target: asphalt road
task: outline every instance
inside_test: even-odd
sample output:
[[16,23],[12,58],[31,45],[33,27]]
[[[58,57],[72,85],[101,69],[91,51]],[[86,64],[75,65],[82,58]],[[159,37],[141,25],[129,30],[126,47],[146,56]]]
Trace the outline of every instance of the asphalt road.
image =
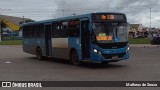
[[[35,56],[24,53],[21,46],[0,46],[0,81],[160,81],[160,48],[158,47],[147,47],[149,48],[131,47],[130,50],[130,59],[127,61],[123,61],[115,63],[110,63],[109,65],[93,64],[85,64],[81,66],[74,66],[67,61],[65,60],[51,59],[43,61],[36,60]],[[106,88],[89,88],[87,89],[93,90],[102,89],[106,90]],[[121,88],[113,88],[111,89],[118,90],[128,90],[127,88],[119,89]],[[66,88],[55,88],[53,89],[60,90],[58,89],[66,90]],[[86,89],[84,88],[75,88],[72,90],[79,89],[77,90]],[[151,90],[147,88],[146,88],[142,88],[139,90]],[[132,88],[132,90],[137,90],[137,88]],[[154,88],[154,90],[159,90],[158,88]],[[33,89],[36,90],[44,90],[42,89]],[[18,90],[25,90],[23,89],[15,89]],[[68,89],[71,90],[73,89]]]

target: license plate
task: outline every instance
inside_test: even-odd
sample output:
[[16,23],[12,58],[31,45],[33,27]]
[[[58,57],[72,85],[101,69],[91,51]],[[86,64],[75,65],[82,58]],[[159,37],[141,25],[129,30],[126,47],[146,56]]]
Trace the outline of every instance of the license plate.
[[117,59],[119,57],[117,56],[112,56],[112,59]]

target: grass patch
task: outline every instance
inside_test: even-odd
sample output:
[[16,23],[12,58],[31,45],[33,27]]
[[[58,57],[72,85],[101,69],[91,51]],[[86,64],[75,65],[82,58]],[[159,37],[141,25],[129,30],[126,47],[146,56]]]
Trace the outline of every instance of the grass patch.
[[[138,38],[136,39],[129,39],[129,43],[132,44],[150,44],[150,40],[147,38]],[[0,45],[22,45],[22,40],[4,40],[0,42]]]
[[129,39],[129,43],[132,44],[150,44],[150,39],[148,38],[137,38],[135,39]]
[[4,40],[0,42],[0,45],[22,45],[22,40]]

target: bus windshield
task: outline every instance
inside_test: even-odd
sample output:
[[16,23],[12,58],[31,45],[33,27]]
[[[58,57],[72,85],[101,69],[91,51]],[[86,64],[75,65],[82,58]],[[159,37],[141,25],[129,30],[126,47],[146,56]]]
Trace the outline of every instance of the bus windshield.
[[128,40],[128,32],[127,34],[128,27],[127,23],[110,23],[104,22],[100,22],[98,23],[93,23],[93,29],[94,35],[96,39],[97,42],[100,43],[107,43],[122,42],[127,42]]

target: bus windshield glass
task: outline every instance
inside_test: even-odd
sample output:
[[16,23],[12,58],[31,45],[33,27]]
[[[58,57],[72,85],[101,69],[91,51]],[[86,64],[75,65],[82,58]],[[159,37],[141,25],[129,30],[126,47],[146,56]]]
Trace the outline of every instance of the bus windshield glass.
[[128,32],[127,34],[128,27],[127,23],[110,23],[104,22],[100,22],[98,23],[93,23],[93,27],[94,35],[96,39],[97,42],[100,43],[107,43],[122,42],[127,42],[128,40]]

